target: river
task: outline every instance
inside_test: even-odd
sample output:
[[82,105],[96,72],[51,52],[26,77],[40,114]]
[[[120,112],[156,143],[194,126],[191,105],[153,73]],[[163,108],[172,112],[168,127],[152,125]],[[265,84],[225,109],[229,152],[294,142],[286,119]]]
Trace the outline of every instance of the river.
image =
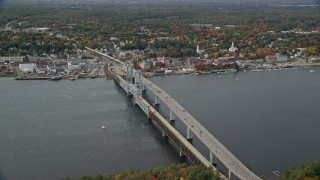
[[290,167],[295,166],[299,166],[316,160],[320,160],[320,129],[320,68],[311,68],[316,71],[311,74],[309,68],[303,68],[278,71],[250,72],[243,72],[223,74],[213,74],[157,77],[152,79],[153,83],[157,84],[173,97],[209,131],[224,145],[242,162],[259,175],[264,175],[271,177],[273,171],[277,170],[281,172]]
[[[145,115],[136,107],[113,81],[101,79],[92,80],[62,81],[55,82],[49,81],[17,81],[6,78],[0,78],[0,179],[16,180],[29,179],[60,179],[66,177],[77,177],[87,175],[94,175],[125,171],[129,169],[140,169],[153,168],[179,162],[179,158],[172,146],[164,141],[159,131],[147,121]],[[106,130],[102,130],[102,126],[106,126]]]
[[[52,82],[48,81],[17,81],[7,78],[0,78],[0,179],[58,179],[66,177],[77,177],[87,175],[105,174],[133,169],[143,169],[172,164],[179,161],[178,154],[173,146],[162,139],[161,134],[156,128],[147,121],[145,116],[132,102],[114,82],[102,79]],[[309,69],[293,69],[285,71],[255,72],[245,72],[222,74],[189,75],[157,77],[149,79],[166,91],[173,97],[245,164],[259,174],[269,175],[275,170],[282,171],[292,166],[298,166],[320,159],[319,126],[320,108],[320,68],[312,68],[316,71],[310,74]],[[195,147],[204,148],[195,140]],[[106,131],[100,128],[105,125]]]

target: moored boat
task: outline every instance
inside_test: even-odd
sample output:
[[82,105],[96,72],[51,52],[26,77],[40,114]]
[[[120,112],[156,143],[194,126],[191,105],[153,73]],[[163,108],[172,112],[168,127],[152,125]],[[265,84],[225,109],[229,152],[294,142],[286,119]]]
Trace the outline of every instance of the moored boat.
[[57,81],[62,79],[62,78],[58,76],[54,76],[49,79],[51,81]]

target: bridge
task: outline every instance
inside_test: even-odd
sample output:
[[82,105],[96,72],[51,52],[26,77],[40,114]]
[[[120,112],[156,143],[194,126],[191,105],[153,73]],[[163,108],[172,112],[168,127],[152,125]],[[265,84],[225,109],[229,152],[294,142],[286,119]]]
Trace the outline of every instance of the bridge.
[[[243,180],[260,180],[262,179],[250,170],[239,160],[224,146],[207,130],[189,113],[177,102],[172,97],[159,87],[151,82],[147,79],[141,76],[141,72],[134,69],[132,64],[126,64],[114,58],[89,48],[85,48],[88,50],[104,57],[110,60],[116,64],[112,74],[114,80],[121,86],[128,96],[133,96],[135,102],[150,119],[158,125],[163,132],[163,135],[169,138],[177,145],[180,150],[180,155],[184,155],[188,157],[191,162],[196,165],[203,165],[212,168],[213,170],[217,170],[213,165],[217,163],[217,158],[228,170],[228,178],[220,173],[220,177],[223,179],[230,179],[233,177]],[[159,104],[161,100],[170,110],[170,116],[169,121],[175,121],[176,116],[187,126],[187,137],[185,137],[179,132],[161,115],[142,97],[142,91],[147,89],[155,95],[154,101],[154,105]],[[209,159],[206,158],[196,149],[192,145],[190,141],[194,138],[195,135],[209,150]],[[121,66],[123,66],[121,70]]]

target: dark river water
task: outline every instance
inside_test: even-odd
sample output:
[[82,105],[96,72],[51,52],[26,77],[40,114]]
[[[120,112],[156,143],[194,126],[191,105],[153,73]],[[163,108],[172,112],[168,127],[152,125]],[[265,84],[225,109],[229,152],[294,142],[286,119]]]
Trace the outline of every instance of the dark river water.
[[316,71],[310,74],[310,69],[306,68],[277,71],[253,72],[244,72],[224,74],[195,75],[179,76],[172,76],[153,78],[152,81],[163,89],[173,97],[223,144],[242,162],[259,175],[264,175],[271,177],[273,171],[277,170],[281,172],[290,167],[295,166],[301,166],[306,163],[320,159],[320,68],[311,68]]
[[[54,82],[48,81],[17,81],[10,79],[0,79],[0,179],[16,180],[59,179],[66,177],[77,177],[87,175],[95,175],[123,171],[130,169],[143,169],[172,164],[180,160],[171,145],[162,140],[160,132],[147,121],[145,116],[128,98],[113,81],[101,79],[91,80],[63,81]],[[105,131],[101,129],[102,125],[106,127]]]
[[[143,169],[172,164],[179,161],[179,155],[174,147],[162,139],[160,131],[147,121],[145,116],[132,102],[114,82],[102,79],[52,82],[48,81],[17,81],[3,77],[0,81],[0,179],[58,179],[66,177],[77,177],[87,175],[105,174],[133,169]],[[320,159],[320,68],[313,68],[316,72],[310,73],[310,69],[293,69],[285,71],[255,72],[244,72],[225,74],[190,75],[158,77],[150,79],[165,90],[174,98],[217,138],[241,161],[260,175],[269,175],[275,170],[282,171],[292,166],[298,166]],[[194,145],[204,153],[208,150],[195,139]],[[184,127],[177,121],[175,125],[184,133]],[[165,107],[160,103],[160,110],[166,112]],[[100,126],[105,126],[107,130],[102,130]]]

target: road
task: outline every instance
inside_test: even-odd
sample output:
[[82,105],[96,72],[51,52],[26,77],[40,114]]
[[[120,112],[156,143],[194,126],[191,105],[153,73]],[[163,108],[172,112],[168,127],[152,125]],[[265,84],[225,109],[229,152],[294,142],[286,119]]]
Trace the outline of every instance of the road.
[[246,180],[260,180],[262,179],[251,171],[243,164],[226,148],[208,131],[190,114],[178,103],[172,98],[164,91],[156,85],[152,83],[146,78],[142,78],[141,80],[143,84],[162,100],[166,104],[191,130],[215,155],[234,175],[241,179]]

